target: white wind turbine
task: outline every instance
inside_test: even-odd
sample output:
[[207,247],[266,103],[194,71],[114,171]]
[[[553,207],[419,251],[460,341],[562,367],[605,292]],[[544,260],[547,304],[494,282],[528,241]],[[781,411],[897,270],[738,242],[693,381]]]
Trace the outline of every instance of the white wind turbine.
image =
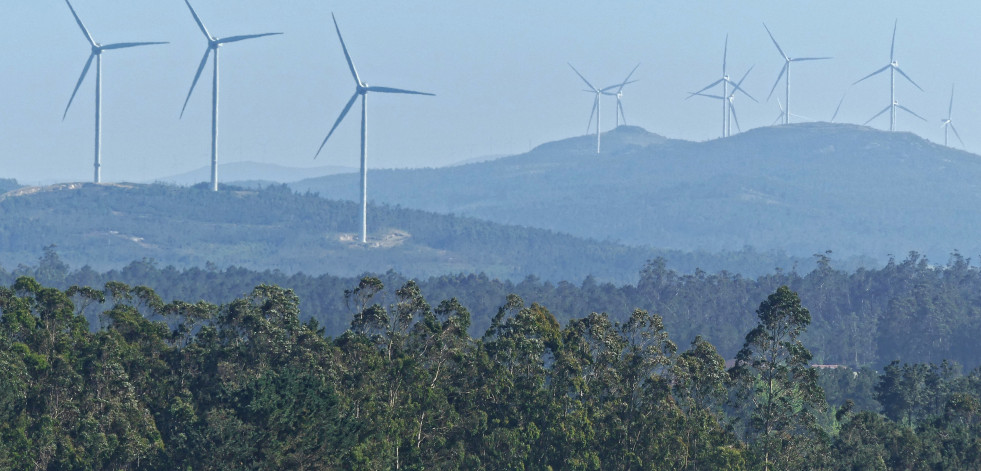
[[278,32],[232,36],[223,38],[216,38],[210,34],[190,4],[189,0],[185,1],[195,21],[208,41],[208,46],[195,75],[181,111],[182,117],[195,86],[202,73],[210,54],[214,52],[213,69],[212,114],[211,177],[212,191],[218,191],[218,140],[218,109],[219,87],[219,47],[225,44],[259,37],[283,34]]
[[[756,102],[757,100],[750,95],[735,83],[730,80],[727,74],[727,50],[728,36],[726,36],[724,50],[722,69],[722,77],[708,85],[697,91],[689,93],[688,99],[694,96],[699,95],[703,92],[721,83],[723,86],[722,93],[717,96],[728,97],[730,94],[728,86],[733,85],[733,95],[737,90]],[[731,102],[727,99],[722,100],[723,106],[723,126],[722,137],[729,136],[729,114],[728,107]]]
[[596,128],[597,148],[596,153],[600,154],[600,118],[601,102],[600,98],[602,94],[608,93],[609,91],[619,87],[622,88],[622,84],[613,85],[602,89],[598,89],[591,84],[576,68],[569,63],[570,68],[584,81],[589,88],[588,92],[594,93],[594,101],[589,120],[587,124],[587,132],[588,132],[594,113],[596,116]]
[[791,115],[789,95],[790,87],[790,69],[791,63],[795,62],[821,60],[831,59],[831,57],[815,57],[793,58],[786,55],[773,36],[764,22],[764,26],[771,40],[784,60],[784,64],[768,96],[767,101],[771,97],[781,78],[786,74],[785,87],[785,109],[783,114],[784,118],[784,124],[789,124]]
[[[888,105],[883,109],[872,117],[867,120],[863,125],[866,125],[874,119],[888,111],[892,110],[893,122],[895,121],[895,111],[897,108],[906,112],[925,122],[927,121],[926,119],[906,107],[901,105],[895,100],[891,105]],[[889,130],[893,130],[892,128]]]
[[[899,20],[895,20],[890,51],[890,63],[860,79],[852,84],[854,85],[888,69],[890,72],[890,104],[886,109],[891,110],[890,119],[890,131],[895,131],[896,115],[896,109],[899,108],[920,117],[908,109],[899,105],[895,95],[895,73],[897,72],[905,78],[912,84],[922,91],[924,90],[917,84],[899,68],[898,63],[895,59],[894,52],[896,29]],[[873,119],[883,113],[879,112]]]
[[625,85],[636,82],[637,81],[630,81],[630,78],[639,66],[639,63],[620,84],[605,88],[602,90],[611,90],[616,87],[616,92],[608,91],[603,91],[603,95],[615,96],[617,101],[616,118],[616,126],[619,127],[620,123],[620,119],[622,116],[624,125],[628,124],[627,123],[623,109],[622,102],[622,92]]
[[95,134],[94,183],[101,183],[101,91],[102,87],[101,78],[101,59],[103,51],[108,50],[128,48],[148,45],[167,44],[166,42],[140,42],[116,43],[103,45],[96,42],[86,28],[68,0],[65,0],[78,25],[91,46],[91,52],[78,80],[66,107],[63,116],[63,121],[94,59],[96,63],[95,96]]
[[953,99],[954,86],[952,84],[950,102],[948,110],[948,114],[947,118],[941,120],[944,131],[944,145],[948,147],[948,129],[953,130],[956,137],[963,147],[965,146],[963,141],[959,135],[951,120]]
[[368,92],[373,92],[435,96],[434,94],[386,87],[371,86],[361,81],[341,35],[336,19],[332,13],[335,28],[351,73],[356,83],[356,90],[343,109],[323,141],[314,158],[318,156],[333,133],[353,105],[356,99],[360,96],[362,105],[361,128],[361,204],[362,208],[361,243],[367,243],[367,226],[366,221],[367,215],[367,116],[366,99]]
[[[735,97],[736,88],[734,88],[727,97],[717,95],[713,95],[700,92],[696,93],[696,95],[716,99],[724,100],[728,102],[728,110],[726,128],[727,133],[725,137],[731,136],[731,128],[730,119],[735,122],[738,132],[742,132],[739,124],[734,101]],[[735,85],[739,88],[754,66],[751,66],[739,81]]]

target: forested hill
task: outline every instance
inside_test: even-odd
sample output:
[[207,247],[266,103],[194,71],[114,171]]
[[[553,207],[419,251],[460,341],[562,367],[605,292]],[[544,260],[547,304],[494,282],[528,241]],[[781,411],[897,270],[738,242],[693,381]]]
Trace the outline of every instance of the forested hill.
[[590,275],[604,281],[631,282],[646,260],[663,255],[674,268],[689,271],[697,267],[710,270],[740,266],[761,273],[778,266],[789,267],[795,262],[785,256],[746,251],[712,255],[679,253],[586,240],[545,230],[523,228],[388,206],[369,207],[369,245],[354,243],[360,223],[359,208],[354,203],[329,201],[310,194],[297,194],[282,185],[253,191],[225,187],[215,194],[201,186],[182,188],[167,185],[109,184],[98,185],[77,183],[42,187],[24,187],[0,197],[0,265],[12,267],[37,260],[45,246],[56,245],[60,257],[74,267],[90,266],[98,270],[122,267],[132,261],[149,257],[161,265],[239,267],[347,276],[395,270],[408,276],[426,276],[465,272],[519,280],[531,274],[552,281],[579,281]]
[[[372,200],[432,211],[467,215],[498,222],[545,228],[575,235],[671,249],[737,249],[747,245],[762,249],[778,249],[800,257],[830,249],[841,255],[867,254],[881,260],[915,250],[940,260],[956,249],[966,254],[981,253],[981,238],[976,237],[981,221],[981,156],[937,145],[909,133],[889,133],[851,124],[808,123],[755,129],[729,138],[700,142],[671,140],[636,127],[623,126],[602,135],[602,154],[595,154],[595,137],[585,136],[544,144],[527,153],[482,163],[439,169],[372,170],[370,178]],[[328,198],[356,199],[357,176],[338,175],[296,182],[294,189],[315,191]]]

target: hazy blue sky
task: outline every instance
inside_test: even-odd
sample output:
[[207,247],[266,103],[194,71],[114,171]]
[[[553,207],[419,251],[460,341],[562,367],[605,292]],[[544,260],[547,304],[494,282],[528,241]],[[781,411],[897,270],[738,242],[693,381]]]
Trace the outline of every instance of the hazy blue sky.
[[[851,87],[851,83],[887,63],[894,19],[899,19],[895,53],[900,65],[926,92],[899,80],[897,100],[929,120],[925,123],[900,113],[898,128],[941,143],[951,84],[957,82],[953,119],[970,152],[981,152],[981,109],[974,105],[981,97],[974,82],[980,78],[981,44],[977,35],[981,4],[976,1],[922,2],[833,0],[732,2],[430,1],[329,2],[320,0],[196,0],[192,4],[215,36],[281,31],[286,35],[230,44],[221,49],[220,162],[254,161],[301,167],[358,164],[358,116],[355,108],[316,161],[313,154],[354,89],[329,15],[334,12],[362,78],[370,84],[434,92],[438,96],[376,95],[369,97],[369,165],[373,168],[440,166],[484,155],[521,153],[540,143],[583,134],[593,98],[565,63],[571,62],[598,87],[617,83],[638,63],[637,82],[625,88],[624,101],[628,122],[675,139],[708,140],[720,134],[721,105],[713,100],[684,97],[719,77],[724,36],[729,33],[729,74],[736,77],[756,65],[743,87],[761,102],[736,98],[742,130],[768,125],[777,117],[782,84],[769,102],[765,99],[783,63],[762,27],[764,20],[788,54],[792,56],[835,56],[831,61],[794,64],[791,99],[794,112],[816,120],[829,120],[842,94],[848,92],[837,120],[861,124],[889,103],[887,73]],[[177,118],[206,43],[182,0],[75,0],[73,4],[97,42],[170,41],[169,45],[106,52],[103,57],[103,181],[142,181],[203,167],[210,162],[210,66],[205,72],[182,120]],[[0,156],[4,175],[28,183],[55,180],[89,181],[92,173],[94,69],[90,72],[64,122],[62,113],[90,49],[62,0],[4,0],[1,17],[4,71],[0,78]],[[603,128],[614,126],[614,99],[603,102]],[[880,129],[889,127],[885,114],[869,124]]]

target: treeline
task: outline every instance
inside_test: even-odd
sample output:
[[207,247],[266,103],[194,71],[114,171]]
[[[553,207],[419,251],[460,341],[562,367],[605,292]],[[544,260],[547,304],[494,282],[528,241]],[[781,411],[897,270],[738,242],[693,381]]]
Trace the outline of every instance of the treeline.
[[[754,321],[744,313],[753,312],[759,301],[784,284],[794,290],[810,309],[814,320],[804,337],[817,363],[881,369],[894,360],[909,363],[940,363],[947,359],[970,369],[981,363],[981,269],[956,252],[945,265],[937,265],[912,252],[904,260],[891,260],[882,268],[847,271],[834,268],[830,253],[815,256],[816,268],[806,273],[780,269],[754,279],[727,272],[708,273],[701,270],[683,274],[669,268],[661,258],[648,261],[633,284],[602,283],[588,277],[580,283],[544,281],[531,276],[518,283],[479,274],[448,275],[417,280],[418,287],[435,299],[455,298],[472,313],[470,335],[481,336],[490,326],[496,311],[510,293],[546,306],[563,326],[589,312],[607,312],[613,321],[624,322],[635,307],[660,315],[675,339],[685,345],[699,335],[711,342],[726,359],[734,359]],[[88,267],[72,269],[60,259],[54,248],[49,247],[35,266],[20,266],[8,271],[0,267],[0,284],[11,284],[18,276],[31,276],[47,286],[65,289],[71,286],[101,286],[110,281],[152,286],[163,299],[227,303],[249,292],[257,284],[270,284],[293,289],[302,300],[302,320],[315,319],[328,335],[339,336],[349,327],[349,313],[342,293],[360,278],[250,270],[240,267],[162,268],[151,260],[136,261],[119,270],[100,273]],[[391,271],[375,275],[389,288],[376,295],[385,303],[397,297],[394,289],[409,281],[405,276]],[[89,317],[91,325],[98,325],[97,317]]]
[[[653,469],[979,469],[981,458],[981,371],[962,376],[952,364],[891,364],[880,378],[865,371],[817,370],[803,338],[812,318],[795,293],[783,285],[764,297],[755,312],[743,313],[751,325],[731,369],[712,344],[701,337],[678,347],[659,316],[637,308],[624,314],[622,322],[596,312],[561,323],[546,307],[509,295],[480,337],[469,336],[471,313],[453,297],[431,306],[415,281],[402,284],[386,304],[378,300],[385,287],[379,278],[365,277],[344,291],[350,328],[338,336],[326,336],[316,319],[300,322],[300,301],[293,291],[265,284],[226,304],[162,300],[151,288],[111,282],[98,289],[76,286],[60,291],[23,276],[0,290],[0,468],[7,469]],[[873,402],[863,407],[860,390],[872,378]],[[91,329],[83,313],[96,314],[100,328]]]

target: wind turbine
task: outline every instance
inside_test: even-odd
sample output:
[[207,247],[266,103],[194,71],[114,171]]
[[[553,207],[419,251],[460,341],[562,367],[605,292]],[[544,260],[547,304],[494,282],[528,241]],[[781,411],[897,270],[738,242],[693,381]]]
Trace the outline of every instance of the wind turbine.
[[[728,36],[726,36],[724,50],[722,69],[722,78],[715,81],[696,92],[689,93],[688,99],[695,95],[699,95],[703,92],[721,83],[723,86],[723,93],[717,96],[725,97],[729,97],[729,85],[733,85],[733,93],[738,91],[744,94],[755,102],[758,101],[750,95],[735,83],[730,80],[727,74],[727,50]],[[729,136],[729,110],[728,112],[729,99],[722,100],[723,106],[723,128],[722,137]]]
[[625,86],[636,81],[630,81],[630,78],[639,66],[639,63],[620,84],[605,88],[602,90],[611,90],[616,87],[616,92],[608,91],[601,92],[605,95],[615,96],[617,101],[616,120],[616,126],[619,127],[619,121],[622,116],[624,124],[626,126],[626,120],[622,105],[622,91]]
[[356,84],[356,90],[343,109],[323,141],[314,158],[318,156],[333,133],[360,95],[362,107],[361,120],[361,203],[362,209],[361,242],[366,244],[367,240],[366,234],[367,230],[366,222],[367,206],[367,163],[366,159],[367,137],[367,116],[366,99],[368,92],[373,92],[435,96],[435,94],[387,87],[370,86],[361,81],[341,35],[335,18],[332,12],[332,17],[339,40],[352,76]]
[[613,89],[618,87],[622,88],[623,84],[619,84],[608,87],[602,89],[598,89],[591,84],[576,68],[569,63],[570,68],[584,81],[589,88],[588,92],[594,93],[594,101],[589,120],[587,124],[587,133],[594,114],[596,115],[596,126],[597,148],[596,153],[600,154],[600,115],[601,103],[600,99],[601,95],[608,92]]
[[889,105],[883,109],[875,115],[867,120],[863,125],[866,125],[873,120],[887,111],[892,110],[893,122],[895,121],[895,111],[897,108],[902,110],[916,117],[925,122],[927,120],[921,116],[914,112],[908,108],[899,104],[899,103],[895,101],[890,105]]
[[785,104],[786,108],[784,114],[784,124],[789,124],[791,115],[790,110],[789,89],[790,91],[790,69],[791,63],[795,62],[821,60],[831,59],[831,57],[815,57],[793,58],[786,55],[773,36],[764,22],[764,26],[771,40],[784,60],[784,64],[768,96],[767,101],[773,93],[781,78],[786,74],[785,89]]
[[216,38],[210,34],[190,4],[189,0],[185,1],[195,21],[208,41],[208,46],[197,70],[181,112],[182,117],[198,80],[199,79],[211,53],[214,52],[213,69],[212,115],[211,176],[212,191],[218,191],[217,161],[218,157],[218,109],[219,87],[219,47],[225,44],[259,37],[283,34],[278,32],[232,36],[221,38]]
[[78,80],[66,107],[63,116],[63,121],[94,59],[96,63],[95,96],[95,134],[94,169],[94,183],[101,183],[101,72],[102,68],[101,59],[103,51],[150,45],[167,44],[166,42],[141,42],[115,43],[103,45],[96,42],[86,28],[68,0],[65,0],[78,25],[91,46],[91,52]]
[[948,147],[948,128],[954,131],[955,135],[960,142],[963,148],[965,147],[964,143],[956,129],[952,123],[951,117],[952,113],[953,95],[954,90],[954,86],[952,84],[950,102],[948,110],[948,114],[947,118],[942,120],[942,126],[944,129],[944,145]]
[[[781,121],[784,120],[787,113],[785,108],[783,104],[779,98],[777,98],[778,107],[780,110],[780,112],[776,119],[771,123],[771,126],[775,125]],[[810,121],[814,121],[812,119],[806,116],[795,114],[791,114],[792,117]]]
[[[742,132],[739,124],[734,102],[736,89],[735,87],[727,97],[716,95],[712,95],[699,92],[697,95],[716,99],[724,100],[728,102],[728,112],[726,125],[727,131],[726,137],[731,136],[731,128],[730,119],[735,122],[738,132]],[[746,78],[754,66],[751,66],[742,77],[735,85],[739,87]]]
[[[896,29],[899,20],[895,20],[890,52],[890,61],[888,64],[853,83],[853,85],[863,81],[888,69],[890,72],[890,105],[886,108],[891,110],[890,131],[895,131],[896,113],[896,107],[900,108],[911,113],[913,112],[898,105],[895,95],[895,73],[897,72],[905,78],[912,84],[922,91],[924,90],[917,84],[899,68],[898,63],[894,57],[894,52]],[[881,112],[873,116],[873,119],[881,114]]]

